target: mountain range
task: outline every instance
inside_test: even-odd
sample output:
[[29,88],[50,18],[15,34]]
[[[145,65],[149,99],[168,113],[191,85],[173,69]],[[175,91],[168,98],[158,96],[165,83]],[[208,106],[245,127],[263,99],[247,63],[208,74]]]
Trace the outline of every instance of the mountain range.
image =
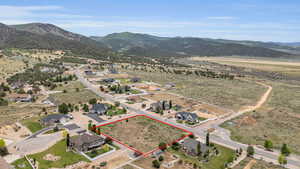
[[219,39],[215,39],[188,37],[160,37],[151,35],[126,32],[120,33],[115,33],[102,37],[95,36],[89,37],[67,31],[52,24],[34,23],[18,25],[5,25],[0,23],[0,48],[20,48],[31,49],[35,48],[42,49],[55,49],[70,50],[76,55],[98,58],[102,58],[113,55],[126,56],[158,57],[162,58],[167,57],[209,56],[230,56],[234,55],[245,56],[268,57],[276,58],[283,57],[293,57],[293,55],[300,51],[300,47],[294,44],[288,44],[268,42],[244,41],[239,41]]
[[9,25],[0,24],[0,48],[12,48],[35,49],[51,49],[60,50],[58,49],[67,50],[71,50],[75,54],[87,56],[103,56],[112,51],[105,46],[101,43],[84,36],[67,31],[64,30],[54,25],[48,24],[32,23],[34,24],[15,25],[7,26]]

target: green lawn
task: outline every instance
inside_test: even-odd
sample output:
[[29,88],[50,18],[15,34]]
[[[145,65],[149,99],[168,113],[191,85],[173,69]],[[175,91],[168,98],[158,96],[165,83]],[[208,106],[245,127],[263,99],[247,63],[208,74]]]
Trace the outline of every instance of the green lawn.
[[[66,151],[66,145],[65,140],[61,140],[53,146],[47,150],[43,152],[31,155],[29,155],[29,158],[35,158],[39,163],[39,167],[40,169],[57,168],[63,168],[63,167],[77,163],[81,161],[85,161],[88,162],[90,161],[83,156],[75,153],[71,151],[67,152]],[[48,154],[52,154],[52,155],[61,157],[62,158],[56,161],[48,161],[43,159],[45,155],[47,155]]]
[[123,109],[118,109],[116,110],[108,110],[107,113],[108,116],[114,116],[119,115],[126,114],[126,111],[125,113]]
[[130,92],[132,94],[140,94],[142,92],[140,91],[135,89],[131,89]]
[[15,169],[32,169],[32,168],[29,163],[25,158],[24,158],[17,160],[11,164],[15,166]]
[[26,119],[20,122],[26,127],[33,133],[34,133],[44,128],[39,121],[42,118],[38,117],[34,117]]
[[190,163],[196,164],[199,166],[201,166],[201,169],[219,169],[223,167],[225,162],[227,161],[233,156],[235,155],[235,151],[231,149],[227,148],[217,145],[215,145],[219,151],[220,152],[219,155],[213,157],[208,161],[210,162],[201,162],[196,158],[188,155],[182,151],[181,150],[177,151],[173,150],[172,148],[168,148],[168,150],[170,153],[178,155],[183,161],[186,161]]
[[90,158],[94,158],[100,155],[108,152],[114,149],[112,149],[112,148],[107,145],[108,148],[107,149],[102,146],[101,148],[87,152],[87,153],[84,154],[88,155]]

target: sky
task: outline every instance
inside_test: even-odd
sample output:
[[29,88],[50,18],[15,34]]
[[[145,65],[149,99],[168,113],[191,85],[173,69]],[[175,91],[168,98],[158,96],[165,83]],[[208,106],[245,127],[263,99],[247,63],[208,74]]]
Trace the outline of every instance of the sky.
[[211,38],[217,38],[239,40],[274,41],[279,42],[300,42],[300,0],[0,0],[0,22],[6,24],[21,24],[35,22],[50,23],[61,27],[67,30],[89,36],[103,36],[111,33],[120,32],[130,32],[152,34],[152,35],[173,37],[177,36]]

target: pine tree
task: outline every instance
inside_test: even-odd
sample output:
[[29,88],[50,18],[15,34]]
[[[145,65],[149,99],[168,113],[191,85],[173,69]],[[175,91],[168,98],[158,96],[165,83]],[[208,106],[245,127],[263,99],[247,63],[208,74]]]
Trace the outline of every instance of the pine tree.
[[207,132],[206,139],[206,145],[209,146],[210,144],[210,136],[209,132]]

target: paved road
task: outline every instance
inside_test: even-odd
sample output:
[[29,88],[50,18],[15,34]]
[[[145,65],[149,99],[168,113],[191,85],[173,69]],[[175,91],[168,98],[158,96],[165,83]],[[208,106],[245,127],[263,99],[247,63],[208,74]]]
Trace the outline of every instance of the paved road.
[[[126,105],[121,103],[121,106],[125,107],[129,110],[137,113],[138,114],[143,114],[159,120],[164,121],[176,126],[187,130],[192,132],[199,137],[203,139],[205,139],[206,135],[206,131],[200,128],[191,128],[174,122],[157,116],[154,116],[144,111],[130,107]],[[90,90],[101,97],[112,102],[119,101],[110,95],[106,94],[103,93],[86,79],[83,77],[78,68],[75,72],[75,73],[79,80]],[[210,138],[211,141],[217,144],[219,144],[233,149],[237,149],[241,148],[245,150],[247,149],[248,145],[240,143],[227,139],[222,138],[218,136],[212,135]],[[256,158],[262,158],[267,161],[270,162],[277,162],[278,157],[277,153],[267,151],[263,149],[257,148],[255,147]],[[300,169],[300,158],[298,157],[289,157],[288,160],[288,165],[285,166],[292,169]]]
[[36,132],[24,139],[25,140],[31,139],[36,137],[41,134],[50,130],[54,128],[53,126],[49,126],[51,127],[47,127],[40,130]]

